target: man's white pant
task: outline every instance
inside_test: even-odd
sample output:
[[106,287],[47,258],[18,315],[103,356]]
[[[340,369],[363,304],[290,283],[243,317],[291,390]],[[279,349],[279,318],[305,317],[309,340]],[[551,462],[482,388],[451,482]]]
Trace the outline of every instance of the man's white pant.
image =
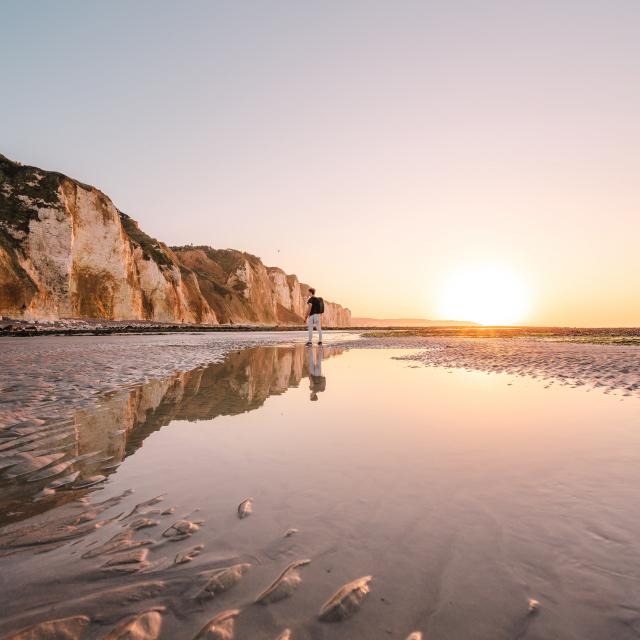
[[318,350],[310,349],[307,350],[308,354],[308,364],[309,374],[312,376],[322,376],[322,364],[323,352],[322,348],[316,349]]
[[322,342],[321,314],[311,314],[308,319],[308,341],[312,342],[314,328],[318,331],[319,337],[319,341]]

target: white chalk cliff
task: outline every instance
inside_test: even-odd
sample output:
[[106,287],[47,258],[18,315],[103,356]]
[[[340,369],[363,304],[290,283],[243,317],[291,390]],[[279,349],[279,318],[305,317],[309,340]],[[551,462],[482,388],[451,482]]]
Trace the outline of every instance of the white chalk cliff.
[[[218,250],[205,246],[169,247],[144,233],[135,221],[117,209],[108,197],[99,190],[58,173],[21,165],[0,155],[0,315],[30,319],[84,318],[211,324],[226,323],[279,324],[300,324],[304,311],[307,286],[278,268],[266,267],[259,258],[237,250]],[[349,326],[351,312],[338,304],[325,302],[325,326]]]

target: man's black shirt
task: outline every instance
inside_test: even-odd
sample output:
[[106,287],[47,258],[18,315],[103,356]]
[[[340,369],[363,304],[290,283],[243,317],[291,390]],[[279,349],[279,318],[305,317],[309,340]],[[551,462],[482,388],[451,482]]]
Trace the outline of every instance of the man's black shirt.
[[308,303],[312,304],[311,305],[311,309],[310,313],[311,315],[320,313],[320,301],[317,297],[313,296],[312,296],[308,299]]

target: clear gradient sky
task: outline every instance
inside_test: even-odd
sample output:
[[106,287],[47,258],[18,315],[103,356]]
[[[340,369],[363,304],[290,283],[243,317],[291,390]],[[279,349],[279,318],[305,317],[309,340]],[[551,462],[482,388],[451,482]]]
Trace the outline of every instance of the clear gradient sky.
[[605,0],[333,2],[96,1],[3,0],[0,5],[0,152],[21,162],[58,170],[99,187],[149,233],[170,244],[202,244],[246,250],[315,284],[325,297],[350,306],[355,315],[441,318],[442,287],[459,269],[497,268],[516,275],[530,294],[527,324],[640,325],[640,1]]

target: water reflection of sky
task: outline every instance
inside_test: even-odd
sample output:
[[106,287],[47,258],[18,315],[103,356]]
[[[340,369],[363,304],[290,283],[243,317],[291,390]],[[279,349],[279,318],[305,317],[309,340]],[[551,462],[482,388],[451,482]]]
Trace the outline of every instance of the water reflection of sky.
[[[391,359],[406,351],[352,350],[339,354],[325,348],[321,364],[316,349],[273,347],[235,354],[223,365],[201,369],[158,387],[135,390],[127,406],[138,419],[125,436],[123,461],[102,487],[101,498],[134,488],[138,499],[167,492],[167,501],[184,513],[195,512],[205,523],[197,538],[211,553],[256,557],[266,566],[278,556],[268,545],[290,527],[301,529],[288,554],[314,559],[304,574],[304,588],[274,613],[276,622],[311,630],[319,602],[344,581],[372,573],[372,601],[332,638],[378,637],[375,630],[390,628],[396,637],[418,627],[434,638],[559,637],[627,637],[624,606],[632,604],[640,576],[636,553],[640,522],[635,515],[636,491],[640,477],[639,403],[583,389],[547,388],[538,380],[439,368],[417,368],[410,362]],[[240,524],[233,507],[250,495],[254,500],[254,514]],[[527,598],[540,599],[543,609],[535,619],[527,617]],[[115,431],[123,412],[104,416]],[[245,592],[239,592],[224,605],[240,607]],[[261,613],[251,611],[247,619],[258,625]]]
[[326,379],[322,374],[322,360],[341,353],[344,349],[330,346],[305,348],[302,344],[243,349],[232,353],[222,362],[179,373],[105,395],[98,405],[76,410],[69,419],[45,421],[41,424],[25,423],[3,431],[0,446],[0,503],[4,508],[0,521],[11,522],[47,510],[80,494],[84,488],[91,489],[100,485],[116,470],[124,458],[133,454],[150,434],[176,420],[210,420],[223,415],[232,415],[258,409],[269,396],[283,393],[307,379],[312,401],[326,388]]

